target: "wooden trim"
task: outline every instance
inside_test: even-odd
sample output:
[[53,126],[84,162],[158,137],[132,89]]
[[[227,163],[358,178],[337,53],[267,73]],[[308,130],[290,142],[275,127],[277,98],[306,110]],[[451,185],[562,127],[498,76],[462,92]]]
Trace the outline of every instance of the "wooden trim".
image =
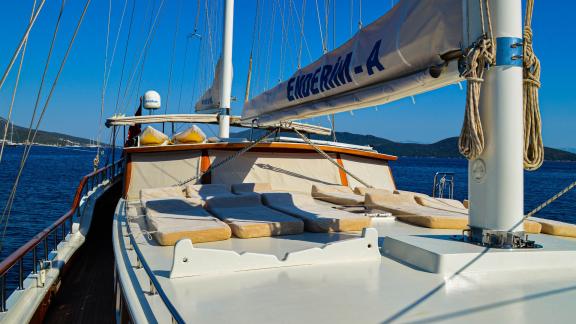
[[132,171],[132,162],[131,155],[128,154],[126,158],[126,167],[124,173],[124,179],[123,198],[126,199],[130,184]]
[[[138,153],[161,152],[181,151],[192,150],[240,150],[251,143],[205,143],[201,144],[186,144],[159,146],[137,147],[124,148],[126,153]],[[295,152],[316,153],[313,147],[307,144],[295,143],[284,143],[275,142],[271,143],[260,143],[250,151],[277,152]],[[397,160],[396,156],[355,149],[332,146],[318,145],[325,153],[339,153],[370,158],[374,159],[392,161]]]
[[[205,172],[210,168],[211,164],[211,162],[208,150],[204,149],[203,151],[202,149],[202,153],[200,161],[200,170],[201,172]],[[211,182],[211,172],[206,174],[200,179],[202,184],[210,184]]]
[[[347,174],[343,170],[339,168],[338,170],[339,172],[341,183],[342,186],[349,186]],[[344,168],[344,166],[341,158],[340,153],[336,153],[336,160],[339,165],[343,168]]]

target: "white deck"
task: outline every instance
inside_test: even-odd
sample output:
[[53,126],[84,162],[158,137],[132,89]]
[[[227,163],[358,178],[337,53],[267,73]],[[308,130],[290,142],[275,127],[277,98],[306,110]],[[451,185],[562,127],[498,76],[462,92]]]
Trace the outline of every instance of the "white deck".
[[[480,322],[492,321],[503,322],[572,322],[576,316],[576,267],[541,270],[529,269],[511,271],[465,271],[453,273],[437,274],[420,270],[383,256],[380,262],[366,262],[305,266],[247,271],[223,275],[208,275],[186,278],[168,279],[174,248],[158,246],[155,241],[136,234],[139,247],[156,276],[163,290],[186,322],[213,323],[231,322],[238,323],[297,323],[308,322],[339,323],[362,322],[366,323],[399,322],[467,321]],[[127,250],[126,223],[121,200],[114,224],[114,240],[118,273],[135,322],[150,321],[169,322],[170,316],[159,296],[148,294],[149,281],[143,269],[135,269],[136,262],[134,250]],[[195,244],[194,248],[208,248],[272,254],[281,259],[286,253],[321,246],[326,243],[352,237],[360,233],[326,234],[306,233],[301,235],[250,239],[232,239],[214,243]],[[383,245],[386,237],[412,235],[438,235],[461,234],[457,231],[433,230],[409,225],[390,219],[374,219],[373,225],[379,232],[379,246]],[[537,242],[544,241],[558,249],[576,250],[576,240],[539,235],[531,235]],[[130,224],[133,234],[146,227],[143,217]],[[135,217],[139,212],[139,208],[128,208],[128,213]]]

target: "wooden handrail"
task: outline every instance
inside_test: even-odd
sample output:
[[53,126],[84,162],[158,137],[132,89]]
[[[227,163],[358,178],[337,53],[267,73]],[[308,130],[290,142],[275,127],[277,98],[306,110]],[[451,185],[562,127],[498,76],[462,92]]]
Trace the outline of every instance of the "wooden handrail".
[[[19,260],[38,245],[55,230],[73,216],[79,206],[82,197],[82,193],[87,182],[90,178],[99,174],[113,167],[122,163],[124,159],[121,159],[102,168],[85,175],[81,180],[77,188],[72,204],[71,209],[53,223],[37,234],[30,240],[8,256],[7,258],[0,262],[0,277],[5,275]],[[113,173],[110,177],[114,177]]]

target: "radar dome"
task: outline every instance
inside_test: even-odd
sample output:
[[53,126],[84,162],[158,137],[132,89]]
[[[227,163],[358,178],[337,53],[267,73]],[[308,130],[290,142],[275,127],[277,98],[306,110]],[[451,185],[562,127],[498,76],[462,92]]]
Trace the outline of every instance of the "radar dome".
[[161,108],[161,98],[159,93],[153,90],[148,90],[144,95],[143,104],[145,109],[157,109]]

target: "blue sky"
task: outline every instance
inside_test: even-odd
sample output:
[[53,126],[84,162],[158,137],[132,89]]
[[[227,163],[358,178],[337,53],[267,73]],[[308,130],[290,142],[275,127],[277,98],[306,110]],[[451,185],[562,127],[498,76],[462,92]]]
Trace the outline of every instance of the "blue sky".
[[[177,35],[168,112],[189,112],[193,101],[210,82],[213,55],[217,58],[220,48],[221,1],[208,0],[208,10],[212,14],[210,34],[206,29],[205,0],[201,0],[201,13],[198,26],[204,42],[197,38],[187,39],[186,35],[194,30],[197,0],[166,0],[158,20],[158,27],[146,58],[142,82],[138,91],[138,73],[134,74],[133,88],[121,102],[121,111],[132,114],[139,95],[149,88],[159,90],[166,104],[174,33],[180,13],[179,31]],[[575,31],[571,23],[576,5],[573,1],[536,1],[534,24],[535,49],[542,62],[542,88],[540,93],[545,145],[555,147],[576,147],[576,101],[573,78],[576,68],[566,56],[576,50],[576,45],[571,40]],[[108,0],[93,0],[41,128],[86,137],[95,137],[97,133],[104,64]],[[463,115],[465,92],[455,85],[434,92],[416,96],[415,103],[409,98],[385,106],[338,114],[336,118],[337,130],[380,136],[393,140],[428,143],[459,134]],[[288,76],[296,69],[299,38],[295,15],[302,16],[302,0],[292,2],[288,0],[261,1],[262,20],[259,25],[260,41],[256,41],[252,83],[254,95]],[[47,4],[32,32],[14,108],[14,119],[17,124],[28,124],[50,40],[61,1],[51,0]],[[162,0],[129,0],[112,67],[105,100],[105,117],[114,113],[132,4],[136,3],[131,41],[128,50],[124,82],[132,76],[133,66],[144,44],[154,8],[154,15]],[[236,0],[233,62],[234,66],[233,96],[243,100],[256,11],[256,0]],[[0,69],[4,69],[27,24],[33,0],[4,1],[2,5],[4,14],[0,26],[0,34],[4,45],[0,50]],[[358,27],[360,0],[354,0],[352,10],[350,0],[332,0],[336,3],[330,10],[328,32],[323,28],[323,37],[327,35],[329,48],[342,44]],[[302,56],[302,66],[321,56],[322,50],[315,0],[308,0],[304,13],[305,44]],[[54,77],[85,0],[68,0],[66,6],[53,60],[49,74],[49,81]],[[393,5],[391,0],[362,0],[362,21],[365,25],[384,14]],[[110,59],[125,0],[113,0],[109,55]],[[0,93],[0,116],[7,116],[17,64]],[[318,0],[321,22],[324,26],[324,0]],[[328,126],[327,118],[319,117],[309,122]],[[233,102],[233,114],[241,114],[241,102]],[[211,33],[213,39],[211,56],[208,39]],[[188,49],[187,63],[184,70],[186,45]]]

